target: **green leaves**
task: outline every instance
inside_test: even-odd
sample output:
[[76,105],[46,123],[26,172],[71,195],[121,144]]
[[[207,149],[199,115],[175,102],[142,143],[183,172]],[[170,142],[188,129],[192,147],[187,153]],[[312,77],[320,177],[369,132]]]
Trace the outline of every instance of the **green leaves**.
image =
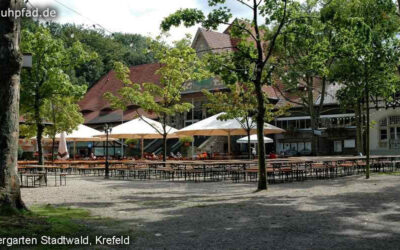
[[198,23],[200,23],[204,21],[205,17],[202,11],[195,9],[180,9],[173,14],[164,19],[162,23],[161,24],[161,29],[164,31],[169,31],[172,26],[178,26],[182,24],[183,23],[185,27],[190,27]]
[[365,92],[365,86],[368,85],[370,96],[388,98],[394,93],[399,90],[399,80],[397,74],[397,66],[399,62],[400,53],[398,36],[400,20],[397,15],[395,4],[389,0],[372,0],[345,2],[341,0],[335,0],[325,13],[333,13],[326,20],[332,23],[335,28],[337,35],[335,40],[338,51],[338,59],[335,78],[346,87],[339,92],[339,98],[343,104],[350,105],[364,98]]
[[76,99],[69,97],[63,97],[57,96],[50,100],[46,100],[42,108],[42,113],[44,117],[53,123],[53,126],[46,127],[45,133],[51,137],[53,137],[58,133],[64,132],[70,133],[85,121],[81,114],[79,105],[76,104]]
[[[28,124],[35,124],[38,118],[34,115],[36,110],[38,112],[40,121],[53,121],[54,125],[52,129],[52,134],[73,129],[78,125],[84,121],[76,103],[86,93],[86,85],[77,85],[73,84],[69,73],[75,70],[76,67],[89,61],[97,56],[92,53],[87,53],[83,48],[82,44],[78,42],[74,42],[70,47],[65,47],[63,41],[53,38],[49,30],[40,25],[34,33],[26,30],[22,31],[22,39],[21,48],[24,53],[31,53],[33,57],[33,67],[29,71],[25,69],[22,73],[21,90],[21,102],[20,106],[21,112]],[[51,112],[52,108],[56,109],[55,113]],[[30,130],[36,130],[31,127]]]

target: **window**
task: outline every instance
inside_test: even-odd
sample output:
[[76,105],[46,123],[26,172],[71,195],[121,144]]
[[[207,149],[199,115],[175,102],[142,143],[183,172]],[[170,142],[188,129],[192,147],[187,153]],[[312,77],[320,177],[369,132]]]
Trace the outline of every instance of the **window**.
[[307,120],[306,121],[306,128],[311,128],[311,120],[309,119]]
[[312,147],[311,142],[306,142],[305,145],[305,149],[309,151],[312,151]]
[[342,152],[342,141],[334,141],[334,152],[338,153],[341,152]]
[[344,148],[355,148],[355,139],[347,139],[349,140],[344,140]]
[[389,118],[390,120],[389,124],[391,125],[395,125],[399,124],[400,126],[400,116],[392,116]]
[[277,153],[279,153],[283,152],[283,150],[284,148],[282,143],[277,143]]
[[380,132],[380,140],[383,140],[381,141],[386,140],[387,140],[387,129],[385,128],[386,129],[381,129]]
[[295,120],[292,120],[288,121],[288,129],[291,130],[298,128],[297,127],[297,121]]
[[390,130],[390,139],[393,140],[400,140],[400,127],[391,127]]
[[383,118],[385,119],[381,119],[380,122],[380,126],[386,127],[387,125],[387,118]]
[[395,129],[396,128],[392,127],[390,129],[390,139],[394,140],[395,138],[396,140],[396,136]]
[[96,156],[104,156],[105,154],[104,148],[95,148],[94,153]]
[[190,125],[194,123],[191,121],[185,121],[185,127]]
[[299,152],[303,151],[305,146],[304,143],[305,142],[302,142],[298,143],[298,150]]

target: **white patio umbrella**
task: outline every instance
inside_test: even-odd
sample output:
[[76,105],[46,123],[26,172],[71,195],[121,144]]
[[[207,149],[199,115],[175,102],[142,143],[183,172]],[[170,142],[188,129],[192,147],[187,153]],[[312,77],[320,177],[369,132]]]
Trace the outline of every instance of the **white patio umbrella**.
[[[85,142],[101,141],[105,141],[106,139],[105,138],[95,137],[93,136],[98,136],[104,134],[104,135],[106,134],[96,130],[82,124],[75,129],[75,130],[70,133],[66,133],[65,136],[66,141]],[[61,137],[62,133],[60,133],[55,136],[56,141],[59,141]],[[53,139],[47,136],[42,138],[44,139],[42,140],[49,140]],[[36,140],[36,136],[31,139]]]
[[[65,136],[66,141],[74,142],[74,158],[75,160],[76,152],[76,142],[93,142],[106,141],[106,138],[94,137],[95,135],[99,136],[97,135],[106,134],[82,124],[70,133],[66,133]],[[57,141],[61,140],[61,136],[65,132],[58,134],[57,133],[55,137],[56,141]],[[44,140],[51,140],[51,138],[45,136]]]
[[67,160],[69,158],[69,154],[68,152],[66,139],[65,132],[61,133],[61,135],[58,150],[58,157],[56,158],[63,160]]
[[[68,134],[66,134],[66,141],[83,142],[103,141],[106,139],[98,137],[94,137],[102,134],[106,135],[103,133],[97,130],[84,125],[79,125],[77,129]],[[60,134],[56,134],[56,138],[59,138]]]
[[[91,128],[82,124],[75,129],[75,130],[70,133],[66,133],[65,132],[57,134],[56,133],[55,140],[57,141],[61,141],[62,134],[65,133],[64,135],[66,141],[70,141],[74,142],[74,157],[75,159],[76,151],[76,142],[93,142],[106,141],[106,138],[94,137],[94,135],[97,135],[106,134]],[[53,139],[47,136],[42,138],[44,139],[42,140],[51,140]],[[35,136],[32,140],[36,140]]]
[[[205,119],[179,130],[176,134],[181,135],[186,135],[191,136],[195,135],[208,136],[228,136],[228,152],[230,155],[231,151],[230,138],[233,135],[247,135],[246,130],[242,126],[239,119],[231,119],[224,121],[216,119],[220,116],[225,113],[220,113]],[[264,123],[264,134],[278,134],[286,131],[268,123]],[[256,128],[256,124],[251,122],[250,124],[254,124],[250,132],[252,134],[257,132]]]
[[[138,139],[142,140],[141,141],[141,152],[143,157],[144,149],[144,139],[158,139],[163,138],[162,134],[163,132],[163,128],[161,123],[153,120],[143,116],[120,125],[113,128],[111,133],[109,135],[110,138]],[[177,138],[179,137],[175,134],[178,130],[170,126],[166,126],[167,138]],[[105,135],[97,135],[100,137],[105,137]]]
[[[256,143],[258,143],[258,139],[257,134],[254,134],[250,136],[250,143],[258,144]],[[248,143],[248,138],[247,136],[242,138],[241,138],[236,141],[238,143]],[[273,139],[272,139],[268,137],[264,137],[264,143],[273,143]]]

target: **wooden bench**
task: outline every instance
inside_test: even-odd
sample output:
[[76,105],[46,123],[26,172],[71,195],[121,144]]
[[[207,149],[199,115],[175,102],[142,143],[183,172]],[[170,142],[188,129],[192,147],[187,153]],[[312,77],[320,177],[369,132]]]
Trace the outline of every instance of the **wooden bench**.
[[[20,176],[21,183],[21,187],[36,187],[47,186],[47,174],[45,173],[21,173]],[[44,181],[44,183],[42,186],[42,181]]]

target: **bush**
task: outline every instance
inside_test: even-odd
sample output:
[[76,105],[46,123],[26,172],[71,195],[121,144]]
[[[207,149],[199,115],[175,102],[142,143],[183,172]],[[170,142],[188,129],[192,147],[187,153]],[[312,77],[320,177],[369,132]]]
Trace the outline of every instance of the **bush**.
[[128,145],[137,145],[139,143],[139,139],[128,139],[124,142]]
[[194,141],[194,138],[191,136],[187,136],[179,138],[179,140],[180,142],[185,144],[186,143],[190,143]]

